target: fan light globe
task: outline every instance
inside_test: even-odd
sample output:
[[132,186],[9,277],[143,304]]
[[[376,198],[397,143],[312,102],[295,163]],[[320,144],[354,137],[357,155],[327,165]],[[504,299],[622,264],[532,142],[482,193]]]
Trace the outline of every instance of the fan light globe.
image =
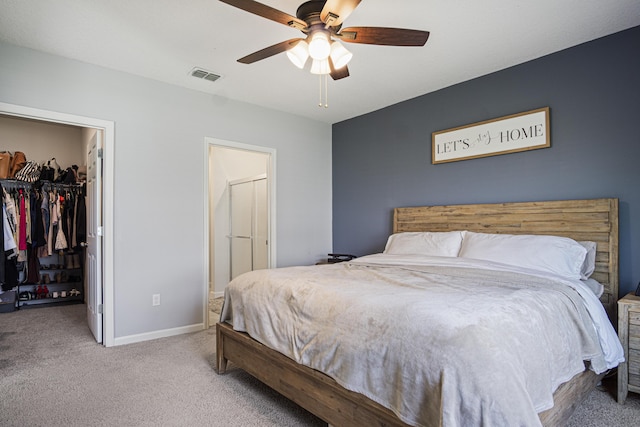
[[330,54],[331,48],[329,38],[326,33],[322,32],[316,32],[311,36],[311,40],[308,47],[309,55],[315,60],[326,60]]
[[326,59],[319,60],[315,59],[313,60],[310,72],[313,74],[317,74],[322,75],[331,73],[330,72],[330,67],[328,59],[324,58]]
[[304,40],[299,41],[293,48],[287,51],[286,53],[290,61],[297,67],[301,69],[303,68],[309,56],[309,52],[308,45]]
[[334,41],[331,45],[331,51],[330,55],[335,69],[340,69],[347,65],[352,58],[353,54],[344,47],[340,42]]

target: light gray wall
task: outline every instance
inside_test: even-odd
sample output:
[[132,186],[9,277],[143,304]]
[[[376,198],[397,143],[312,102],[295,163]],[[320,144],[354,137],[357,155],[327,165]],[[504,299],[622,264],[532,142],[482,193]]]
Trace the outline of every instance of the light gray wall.
[[[392,225],[392,208],[399,206],[409,206],[614,197],[619,198],[620,276],[621,295],[635,289],[640,279],[640,136],[638,129],[640,114],[640,26],[613,35],[407,101],[333,126],[333,155],[334,251],[360,255],[382,251]],[[433,132],[546,106],[550,108],[551,148],[436,165],[431,164],[431,136]],[[488,45],[487,55],[495,54]]]
[[[283,266],[313,263],[329,251],[331,246],[331,127],[326,124],[258,107],[59,57],[0,43],[0,102],[89,117],[115,122],[114,278],[115,282],[115,338],[124,337],[202,323],[205,288],[206,207],[205,136],[277,149],[277,237],[278,265]],[[151,299],[155,293],[161,294],[161,306],[152,308]]]

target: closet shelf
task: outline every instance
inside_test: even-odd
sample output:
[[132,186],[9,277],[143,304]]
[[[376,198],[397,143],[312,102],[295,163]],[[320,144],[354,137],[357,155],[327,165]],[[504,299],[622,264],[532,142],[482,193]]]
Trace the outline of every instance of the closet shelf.
[[53,298],[46,298],[24,301],[18,301],[19,306],[22,307],[34,305],[49,304],[67,302],[82,303],[83,301],[81,294],[80,296],[72,296]]
[[12,179],[0,179],[0,183],[1,183],[3,187],[7,187],[9,189],[15,188],[16,189],[30,189],[34,187],[40,187],[46,190],[55,189],[82,189],[84,182],[81,182],[73,184],[69,184],[59,183],[48,181],[37,181],[33,183],[29,182]]
[[[18,284],[16,304],[18,308],[31,305],[54,304],[65,302],[83,302],[82,281],[75,280],[77,281],[57,282],[53,282],[46,284]],[[58,297],[53,297],[53,295],[43,298],[37,298],[37,288],[46,286],[50,294],[56,293]],[[28,293],[32,295],[32,299],[21,299],[20,295],[24,293]],[[80,291],[76,294],[70,294],[71,290]],[[60,295],[62,292],[66,292],[65,296]]]
[[82,285],[82,281],[80,280],[72,280],[74,281],[70,281],[58,282],[52,281],[49,283],[34,284],[30,283],[22,284],[19,285],[22,291],[27,290],[28,287],[46,286],[51,287],[49,286],[60,285]]

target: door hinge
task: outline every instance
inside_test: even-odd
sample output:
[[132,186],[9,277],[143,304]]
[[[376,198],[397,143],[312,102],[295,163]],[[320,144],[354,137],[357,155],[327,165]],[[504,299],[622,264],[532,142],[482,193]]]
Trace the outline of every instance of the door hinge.
[[99,314],[103,314],[103,304],[98,304],[97,309],[97,313]]
[[103,236],[104,234],[104,230],[103,226],[98,226],[97,229],[97,235],[99,236]]
[[101,148],[99,148],[97,152],[98,159],[99,158],[103,158],[103,149]]

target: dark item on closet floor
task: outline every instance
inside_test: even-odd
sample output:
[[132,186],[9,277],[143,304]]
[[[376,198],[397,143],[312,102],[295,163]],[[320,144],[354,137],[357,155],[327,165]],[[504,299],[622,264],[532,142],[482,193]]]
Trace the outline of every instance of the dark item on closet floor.
[[14,288],[18,284],[18,280],[19,274],[17,264],[17,256],[12,258],[6,258],[4,262],[4,275],[5,273],[4,281],[2,284],[2,288],[4,291],[8,291]]
[[29,247],[27,251],[28,262],[27,271],[27,277],[25,283],[36,284],[40,282],[40,277],[39,273],[40,269],[40,263],[39,259],[35,250]]
[[16,308],[16,295],[15,291],[7,291],[0,295],[0,313],[13,312]]

